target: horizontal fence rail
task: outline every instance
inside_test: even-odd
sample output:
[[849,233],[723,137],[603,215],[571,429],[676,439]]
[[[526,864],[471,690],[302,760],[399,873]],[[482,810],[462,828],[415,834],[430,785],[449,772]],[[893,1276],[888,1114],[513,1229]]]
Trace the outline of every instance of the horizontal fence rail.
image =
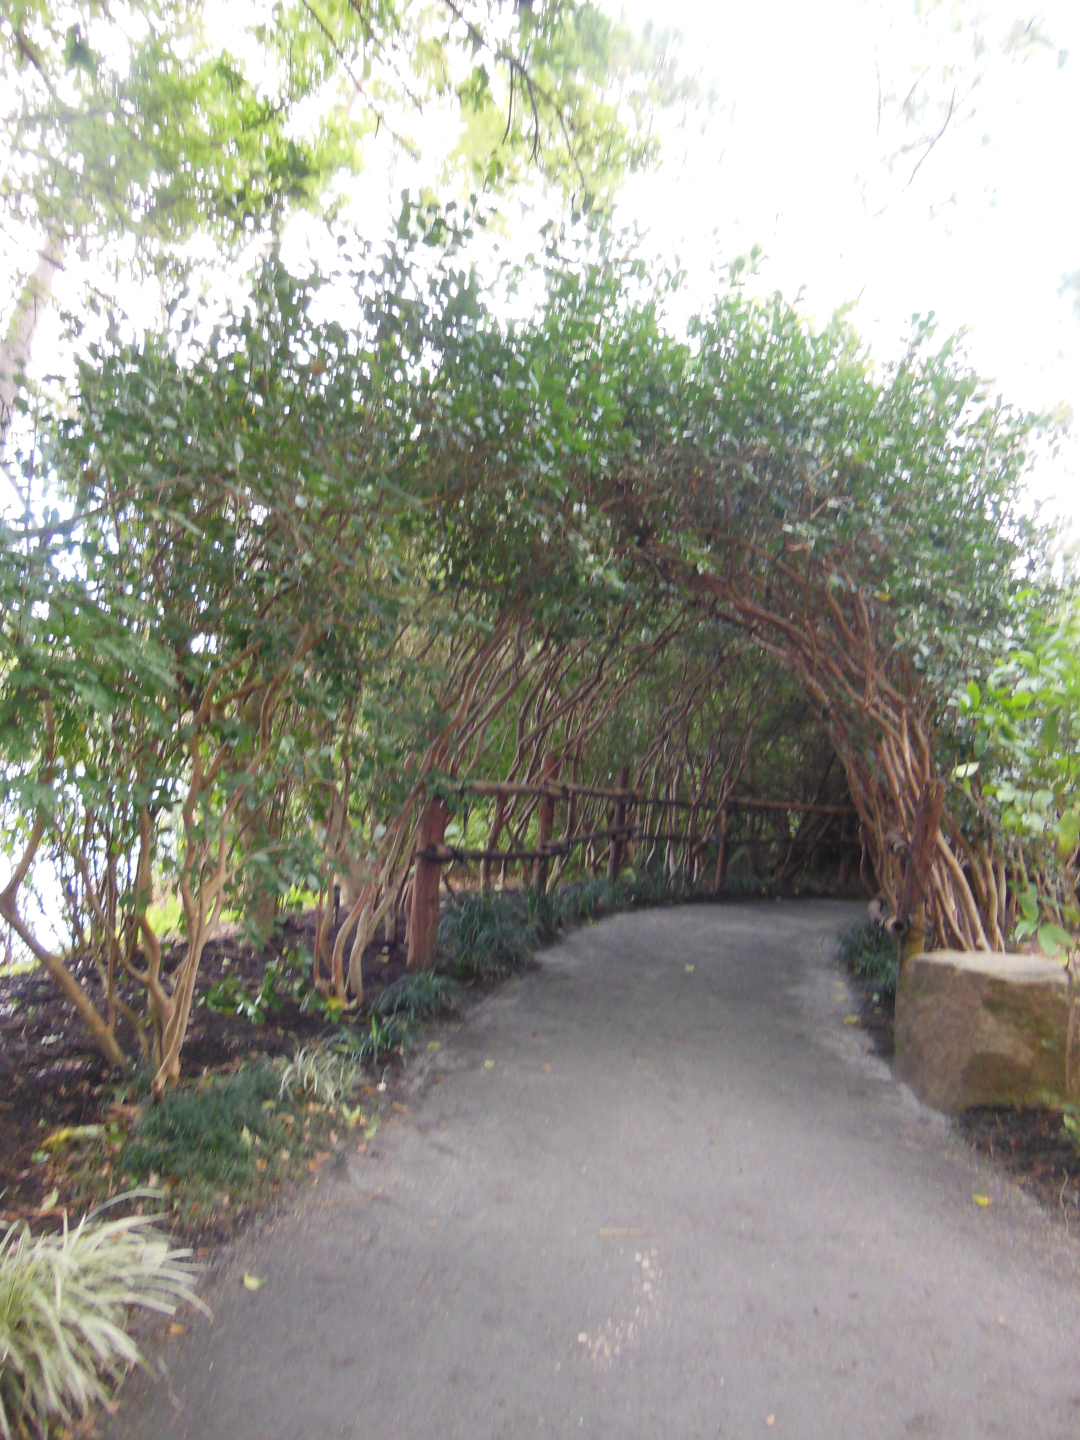
[[654,805],[660,807],[704,810],[725,809],[730,812],[742,811],[784,811],[796,813],[854,816],[857,812],[850,806],[823,805],[811,802],[733,797],[713,807],[701,801],[644,795],[634,791],[593,787],[567,782],[553,781],[530,783],[517,783],[478,780],[463,782],[459,788],[463,794],[468,791],[480,796],[530,797],[567,800],[573,795],[588,798],[606,799],[631,805]]
[[[414,852],[417,858],[442,864],[479,862],[506,863],[558,858],[580,845],[600,840],[636,839],[645,844],[668,844],[693,843],[701,848],[726,838],[714,828],[699,835],[682,832],[644,833],[641,825],[626,826],[554,839],[535,849],[494,849],[464,848],[451,845],[430,845]],[[806,847],[820,843],[819,838],[805,839],[782,836],[746,836],[728,840],[736,849],[785,845]]]
[[[557,883],[569,855],[580,847],[594,847],[588,863],[595,872],[605,847],[608,878],[617,879],[632,847],[651,857],[658,847],[668,847],[668,861],[694,878],[704,871],[706,850],[716,848],[713,892],[722,890],[730,858],[745,849],[755,855],[773,848],[785,852],[779,865],[784,868],[823,843],[822,825],[811,826],[818,834],[801,834],[811,817],[841,821],[840,832],[848,828],[843,822],[857,816],[854,807],[798,800],[730,795],[714,800],[644,794],[628,787],[626,771],[620,773],[618,787],[581,784],[557,778],[557,763],[545,762],[545,773],[535,783],[479,779],[463,781],[455,787],[461,797],[494,798],[495,812],[487,846],[446,843],[444,836],[451,811],[445,800],[433,796],[421,821],[415,846],[408,932],[410,966],[431,963],[436,951],[440,892],[448,866],[480,863],[482,888],[490,888],[494,869],[499,868],[503,885],[509,865],[531,866],[531,878],[522,878],[540,892]],[[567,804],[566,830],[573,826],[577,802],[606,802],[608,809],[606,826],[554,835],[556,807]],[[801,817],[786,833],[735,835],[733,821],[751,815]],[[665,811],[674,822],[678,812],[689,812],[689,829],[650,829],[650,822],[663,824]],[[507,812],[518,798],[526,801],[523,829],[511,826]],[[837,840],[848,850],[859,844],[855,837],[841,833]],[[511,831],[500,849],[496,839],[504,823]],[[681,859],[672,863],[670,847],[686,847]],[[526,835],[531,815],[537,826],[535,838]],[[630,818],[636,810],[643,815],[639,821]]]

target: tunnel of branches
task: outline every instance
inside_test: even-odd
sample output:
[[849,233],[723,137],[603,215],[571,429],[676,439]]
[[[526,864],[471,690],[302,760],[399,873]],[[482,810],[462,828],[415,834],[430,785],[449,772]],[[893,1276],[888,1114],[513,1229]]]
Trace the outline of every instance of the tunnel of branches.
[[[28,627],[16,665],[37,678],[17,692],[27,712],[25,848],[3,897],[5,919],[53,974],[114,1059],[117,1007],[94,997],[19,906],[19,885],[43,856],[66,878],[73,934],[108,983],[122,975],[145,995],[144,1034],[162,1083],[176,1074],[203,946],[226,905],[266,925],[290,888],[317,895],[319,984],[348,996],[351,957],[408,910],[418,849],[439,842],[448,889],[538,881],[535,866],[466,859],[448,853],[534,847],[546,787],[558,800],[554,839],[611,830],[617,791],[630,792],[635,825],[617,863],[662,868],[704,888],[764,880],[830,890],[861,881],[899,910],[920,803],[933,783],[945,799],[924,842],[926,943],[962,949],[1003,949],[1010,878],[1018,862],[953,775],[965,739],[951,696],[983,664],[1031,585],[1039,544],[1017,509],[1028,423],[988,397],[951,352],[922,331],[903,360],[881,376],[842,324],[817,332],[786,305],[728,292],[678,340],[662,324],[663,299],[633,259],[551,266],[546,304],[528,320],[506,321],[472,278],[446,265],[417,274],[403,252],[362,272],[362,321],[313,320],[317,281],[299,282],[270,262],[250,302],[222,322],[195,361],[166,338],[109,347],[82,375],[80,400],[35,438],[83,522],[26,548],[19,603],[84,586],[34,652]],[[539,878],[548,889],[611,864],[613,840],[555,847]],[[166,964],[148,907],[163,884],[182,897],[185,956]],[[86,577],[63,561],[77,540]]]

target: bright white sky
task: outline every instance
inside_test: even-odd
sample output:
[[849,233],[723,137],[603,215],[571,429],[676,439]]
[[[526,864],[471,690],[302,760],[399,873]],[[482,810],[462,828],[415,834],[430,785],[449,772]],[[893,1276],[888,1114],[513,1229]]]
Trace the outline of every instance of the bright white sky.
[[[1080,319],[1061,279],[1080,265],[1080,0],[1044,0],[1036,12],[1020,9],[1026,0],[942,0],[920,21],[913,0],[754,0],[600,0],[639,28],[649,21],[683,31],[683,60],[716,95],[708,122],[666,130],[659,171],[630,179],[619,203],[618,220],[642,228],[645,248],[688,268],[687,311],[706,305],[729,261],[759,245],[765,254],[751,287],[780,290],[822,322],[839,306],[854,302],[851,321],[882,360],[898,354],[914,313],[935,312],[943,335],[965,329],[970,361],[1006,398],[1025,408],[1080,414]],[[444,115],[424,116],[420,165],[393,158],[388,142],[368,145],[364,173],[350,184],[353,217],[373,237],[383,234],[403,187],[427,184],[453,136]],[[1080,439],[1071,434],[1056,457],[1041,457],[1032,487],[1080,531]],[[905,96],[912,85],[944,106],[956,91],[955,114],[912,178],[921,150],[896,159],[898,150],[941,121],[936,111],[909,125],[889,96]],[[1003,44],[1018,20],[1036,19],[1049,41],[1010,57]],[[326,236],[301,217],[292,237],[296,252],[325,249]],[[35,359],[54,352],[55,315],[36,337]],[[971,48],[978,17],[986,51],[976,60]],[[75,294],[82,280],[74,263],[66,282]],[[536,210],[515,238],[527,243]]]
[[[1060,294],[1062,276],[1080,269],[1080,11],[1078,0],[1050,0],[1029,11],[1021,0],[944,5],[925,22],[916,20],[912,0],[835,0],[812,6],[801,0],[623,0],[628,20],[673,25],[685,34],[684,55],[716,89],[717,109],[703,132],[668,136],[660,173],[631,180],[619,209],[647,230],[649,248],[683,260],[696,305],[707,298],[711,270],[759,243],[767,255],[756,284],[792,297],[802,290],[807,311],[824,320],[837,306],[856,301],[851,321],[882,359],[896,354],[913,313],[936,312],[943,334],[966,328],[969,359],[1011,402],[1041,411],[1064,405],[1080,417],[1080,322],[1070,294]],[[878,124],[879,73],[883,92],[904,95],[916,80],[947,103],[955,87],[958,106],[945,132],[912,179],[917,152],[888,169],[888,156],[921,133],[887,105]],[[1080,448],[1074,436],[1055,460],[1040,464],[1036,486],[1080,529]],[[1006,58],[1001,45],[1018,19],[1038,18],[1049,41],[1022,58]],[[987,51],[979,62],[972,57],[970,20],[982,13]],[[946,79],[941,72],[949,61],[963,61],[959,75]]]

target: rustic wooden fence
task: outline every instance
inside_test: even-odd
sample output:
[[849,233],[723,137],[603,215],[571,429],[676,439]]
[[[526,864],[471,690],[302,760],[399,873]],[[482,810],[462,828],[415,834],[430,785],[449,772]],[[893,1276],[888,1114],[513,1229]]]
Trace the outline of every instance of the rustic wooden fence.
[[[496,801],[490,836],[497,838],[502,829],[507,801],[524,797],[536,811],[536,843],[474,847],[444,842],[451,809],[442,797],[429,800],[418,827],[408,920],[408,963],[411,969],[432,963],[436,953],[441,885],[447,866],[479,863],[482,888],[491,888],[495,866],[504,885],[510,865],[531,866],[530,884],[542,893],[556,883],[563,864],[576,848],[604,845],[607,876],[615,881],[626,865],[632,847],[651,858],[658,846],[669,847],[685,847],[681,861],[672,867],[675,874],[682,865],[690,882],[701,882],[706,852],[717,847],[711,887],[716,894],[723,889],[730,855],[739,847],[787,845],[789,859],[798,849],[822,845],[821,833],[801,839],[797,833],[783,836],[733,836],[732,823],[739,814],[768,813],[850,819],[857,814],[852,807],[776,799],[724,796],[714,801],[642,794],[629,788],[624,770],[615,789],[560,781],[548,763],[540,780],[529,784],[472,779],[461,786],[462,793]],[[611,822],[598,828],[575,830],[576,802],[583,800],[608,802]],[[846,847],[841,864],[841,884],[860,845],[857,834],[837,842]],[[563,834],[554,833],[558,805],[568,807]],[[677,829],[675,815],[689,811],[690,824]],[[665,829],[662,823],[666,812],[673,817]]]

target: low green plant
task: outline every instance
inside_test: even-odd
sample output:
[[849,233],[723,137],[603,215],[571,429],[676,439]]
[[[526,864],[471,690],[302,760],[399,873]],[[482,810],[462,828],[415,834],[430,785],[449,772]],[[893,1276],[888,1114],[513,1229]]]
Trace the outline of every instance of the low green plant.
[[153,1174],[196,1181],[219,1187],[252,1178],[258,1146],[269,1148],[283,1139],[284,1127],[275,1107],[280,1097],[280,1077],[266,1064],[254,1064],[226,1077],[212,1077],[193,1086],[167,1091],[161,1103],[145,1107],[121,1153],[119,1161],[120,1170],[139,1178]]
[[633,895],[633,888],[624,881],[612,881],[606,877],[587,877],[566,886],[560,894],[563,923],[578,923],[593,919],[621,908]]
[[771,877],[759,877],[743,871],[727,874],[724,884],[724,894],[729,899],[737,898],[754,899],[776,899],[782,892],[776,882]]
[[440,943],[448,957],[452,973],[463,979],[488,979],[504,974],[529,960],[537,942],[534,929],[522,911],[523,902],[495,892],[479,891],[468,895],[441,918],[439,933]]
[[1075,1148],[1080,1149],[1080,1125],[1075,1106],[1068,1105],[1063,1108],[1062,1119],[1062,1137],[1071,1141]]
[[843,930],[838,938],[841,958],[851,971],[878,986],[885,996],[895,996],[898,973],[898,957],[895,942],[873,922],[867,920],[854,923]]
[[256,1024],[263,1024],[269,1015],[279,1013],[282,1003],[278,988],[282,978],[282,964],[276,960],[266,964],[258,989],[252,993],[236,975],[227,975],[208,988],[204,998],[206,1007],[215,1013],[225,1015],[238,1015]]
[[339,1041],[324,1039],[299,1048],[282,1070],[278,1095],[295,1100],[305,1099],[334,1107],[358,1085],[362,1077],[362,1062],[353,1051]]
[[424,970],[415,974],[404,976],[381,992],[372,1006],[372,1013],[381,1018],[392,1016],[403,1018],[406,1023],[419,1023],[452,1012],[457,1008],[459,993],[458,988],[451,978],[439,974],[433,970]]
[[407,1048],[410,1037],[410,1028],[407,1015],[391,1013],[386,1015],[371,1014],[363,1023],[340,1027],[335,1040],[343,1054],[350,1055],[358,1066],[375,1064],[394,1051],[402,1052]]
[[174,1248],[168,1238],[156,1231],[148,1217],[131,1216],[103,1222],[91,1216],[72,1228],[65,1223],[62,1232],[34,1236],[25,1221],[11,1224],[0,1235],[0,1433],[8,1440],[34,1432],[45,1437],[53,1420],[69,1424],[95,1404],[109,1400],[109,1393],[131,1364],[143,1363],[137,1344],[124,1328],[130,1307],[137,1306],[171,1316],[184,1301],[209,1313],[193,1292],[196,1271],[189,1250]]
[[336,1026],[333,1031],[311,1044],[301,1047],[281,1071],[278,1095],[296,1100],[307,1099],[335,1107],[362,1082],[365,1067],[376,1064],[395,1051],[405,1051],[410,1038],[412,1021],[432,1015],[445,1006],[453,987],[442,977],[432,976],[430,984],[420,981],[420,977],[409,977],[412,983],[390,988],[385,994],[390,997],[381,1011],[377,1009],[360,1022]]
[[541,893],[531,889],[524,892],[523,908],[524,912],[524,922],[530,934],[529,951],[549,943],[557,937],[564,925],[565,913],[562,897],[555,894]]

